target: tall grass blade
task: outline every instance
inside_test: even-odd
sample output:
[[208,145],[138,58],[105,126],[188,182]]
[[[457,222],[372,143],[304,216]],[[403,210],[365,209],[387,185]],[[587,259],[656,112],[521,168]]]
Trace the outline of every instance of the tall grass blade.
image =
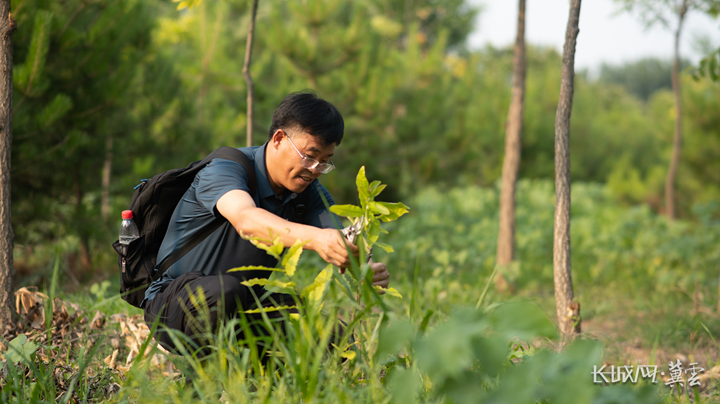
[[494,279],[499,267],[500,266],[496,265],[487,281],[481,294],[475,306],[476,309],[479,309],[488,291],[494,280]]

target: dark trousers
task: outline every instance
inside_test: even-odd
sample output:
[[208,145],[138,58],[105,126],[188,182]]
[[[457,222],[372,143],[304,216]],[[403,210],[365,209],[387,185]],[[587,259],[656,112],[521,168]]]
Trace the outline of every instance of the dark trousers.
[[[158,317],[160,325],[153,336],[164,348],[174,353],[181,353],[166,329],[177,330],[189,338],[186,344],[190,352],[196,351],[199,357],[205,356],[211,352],[212,337],[216,332],[222,319],[240,318],[240,311],[257,307],[256,300],[262,298],[265,292],[263,288],[257,287],[250,288],[240,283],[242,279],[229,274],[215,275],[205,275],[200,272],[190,272],[182,275],[174,280],[151,300],[145,303],[144,318],[150,328]],[[295,306],[295,299],[290,295],[273,293],[261,301],[262,307],[279,306]],[[254,336],[261,337],[269,335],[267,328],[262,322],[262,313],[245,314]],[[298,311],[292,310],[266,312],[267,317],[278,323],[279,329],[284,332],[283,314]],[[245,337],[242,328],[238,327],[235,331],[239,341]]]

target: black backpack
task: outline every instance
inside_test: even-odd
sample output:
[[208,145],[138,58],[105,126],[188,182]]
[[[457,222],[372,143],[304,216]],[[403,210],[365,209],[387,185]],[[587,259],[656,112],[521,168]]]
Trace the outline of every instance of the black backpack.
[[144,299],[146,289],[154,281],[160,278],[167,269],[223,224],[227,220],[220,216],[198,233],[181,248],[165,260],[158,271],[154,270],[158,253],[176,206],[191,185],[197,173],[214,159],[219,158],[235,161],[243,166],[248,176],[250,192],[255,192],[257,188],[254,164],[243,152],[235,148],[223,146],[210,153],[205,159],[191,163],[185,168],[177,168],[159,174],[148,180],[144,180],[136,188],[129,207],[133,212],[133,219],[138,228],[140,236],[129,244],[125,250],[118,240],[112,246],[119,255],[118,262],[121,273],[121,282],[120,291],[122,298],[135,307],[139,307]]

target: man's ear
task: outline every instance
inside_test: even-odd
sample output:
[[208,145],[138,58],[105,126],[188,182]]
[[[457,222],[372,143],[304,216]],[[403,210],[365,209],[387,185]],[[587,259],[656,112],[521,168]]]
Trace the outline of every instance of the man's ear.
[[270,138],[270,143],[276,150],[280,147],[280,143],[283,139],[285,135],[286,136],[284,131],[281,129],[277,129],[274,133],[271,139]]

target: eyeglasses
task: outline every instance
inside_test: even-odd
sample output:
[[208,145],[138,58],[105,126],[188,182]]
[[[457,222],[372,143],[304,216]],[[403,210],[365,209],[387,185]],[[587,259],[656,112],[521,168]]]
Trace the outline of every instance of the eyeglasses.
[[302,167],[309,170],[313,170],[314,169],[323,174],[331,172],[335,167],[331,160],[327,163],[322,163],[312,158],[302,154],[294,144],[290,138],[290,137],[286,135],[287,138],[298,153],[302,159]]

